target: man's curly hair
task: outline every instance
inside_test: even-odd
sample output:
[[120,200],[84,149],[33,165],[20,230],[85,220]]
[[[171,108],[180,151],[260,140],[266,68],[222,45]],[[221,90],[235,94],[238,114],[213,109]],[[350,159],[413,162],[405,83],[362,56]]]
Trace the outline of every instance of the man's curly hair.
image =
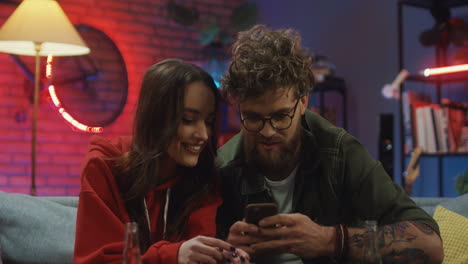
[[272,30],[263,25],[257,25],[248,30],[239,33],[237,39],[233,45],[232,52],[232,60],[226,75],[222,78],[223,95],[236,102],[241,102],[247,99],[255,98],[261,96],[266,92],[280,88],[296,88],[298,93],[297,96],[307,95],[312,89],[314,82],[313,74],[311,69],[312,55],[306,50],[301,47],[301,39],[299,33],[292,29]]

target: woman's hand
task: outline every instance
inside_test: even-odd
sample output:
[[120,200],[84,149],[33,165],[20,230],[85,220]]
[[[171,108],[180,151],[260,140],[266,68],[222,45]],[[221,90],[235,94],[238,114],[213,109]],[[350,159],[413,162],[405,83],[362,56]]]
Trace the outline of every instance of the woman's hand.
[[225,263],[229,261],[232,263],[247,264],[249,263],[249,258],[248,254],[241,250],[237,250],[230,244],[222,240],[210,237],[202,236],[198,236],[185,242],[180,246],[178,256],[178,264],[192,264],[205,263],[210,264]]
[[239,248],[236,248],[238,249],[232,247],[229,251],[223,250],[223,254],[225,261],[220,263],[224,263],[243,264],[250,264],[250,257],[248,253],[247,253],[243,250]]
[[241,249],[249,254],[249,256],[255,257],[255,253],[250,245],[265,241],[260,235],[258,226],[253,224],[249,224],[243,221],[238,221],[231,226],[229,232],[228,237],[226,241],[234,245],[239,249]]

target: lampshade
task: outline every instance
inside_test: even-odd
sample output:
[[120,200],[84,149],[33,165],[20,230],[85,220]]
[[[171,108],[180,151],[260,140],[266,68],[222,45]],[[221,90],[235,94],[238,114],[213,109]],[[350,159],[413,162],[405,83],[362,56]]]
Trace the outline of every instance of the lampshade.
[[66,56],[83,55],[89,53],[90,51],[59,5],[55,0],[24,0],[3,25],[0,31],[0,51],[13,54],[34,56],[36,55],[35,44],[41,44],[39,55],[42,56],[52,55],[57,56]]

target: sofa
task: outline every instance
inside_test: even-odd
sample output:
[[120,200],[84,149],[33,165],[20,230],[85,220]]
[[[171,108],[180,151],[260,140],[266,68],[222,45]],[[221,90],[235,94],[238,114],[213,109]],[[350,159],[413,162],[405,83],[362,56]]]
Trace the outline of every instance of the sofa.
[[444,252],[444,264],[468,264],[468,194],[467,194],[454,198],[413,198],[414,201],[423,209],[431,215],[438,223],[443,242]]
[[[0,247],[4,253],[2,257],[4,264],[18,263],[63,264],[72,263],[76,217],[76,210],[78,203],[78,197],[37,197],[21,194],[16,194],[0,192]],[[412,198],[415,202],[430,214],[437,213],[441,206],[462,216],[468,225],[468,194],[454,198]],[[468,249],[468,239],[460,242],[455,246]],[[462,234],[461,238],[468,235],[468,228],[457,230],[458,235]],[[447,255],[446,242],[444,239],[444,247]],[[444,231],[440,223],[441,232]],[[465,263],[468,263],[468,254]]]
[[43,197],[0,192],[0,247],[2,250],[2,259],[4,264],[17,263],[36,263],[40,264],[55,263],[67,264],[72,262],[74,243],[76,216],[78,201],[78,197]]

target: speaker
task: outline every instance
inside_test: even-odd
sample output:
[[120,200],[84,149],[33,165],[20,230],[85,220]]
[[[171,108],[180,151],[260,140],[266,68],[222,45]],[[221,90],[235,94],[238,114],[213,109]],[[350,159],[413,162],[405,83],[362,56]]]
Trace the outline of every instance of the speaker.
[[382,164],[384,169],[393,180],[394,178],[393,172],[394,168],[394,150],[393,125],[393,120],[394,122],[393,114],[389,114],[385,113],[379,115],[379,126],[378,149],[378,158]]

